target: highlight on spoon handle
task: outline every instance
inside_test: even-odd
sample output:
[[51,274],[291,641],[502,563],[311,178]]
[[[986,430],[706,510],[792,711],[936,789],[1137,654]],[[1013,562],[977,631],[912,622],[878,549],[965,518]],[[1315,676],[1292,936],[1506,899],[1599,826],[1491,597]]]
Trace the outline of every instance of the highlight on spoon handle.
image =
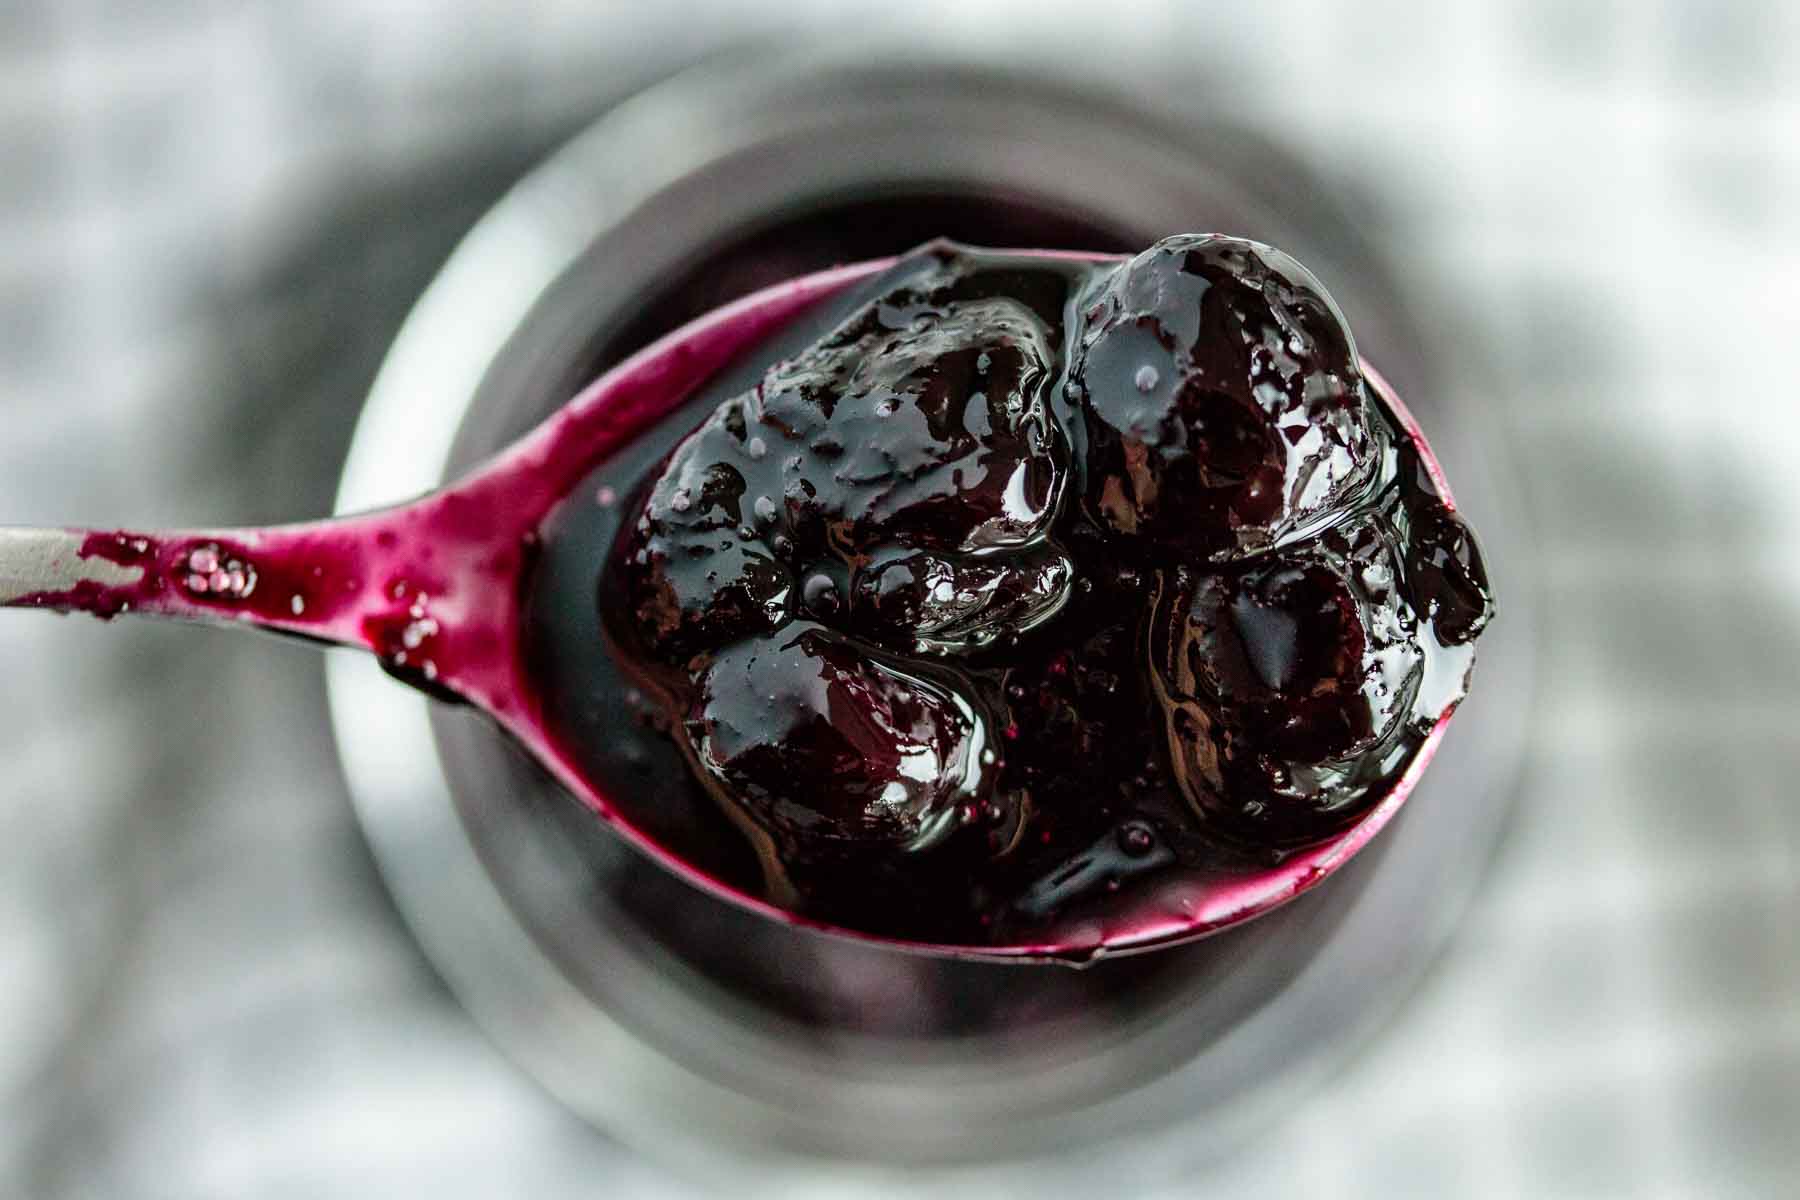
[[66,609],[72,605],[59,603],[57,598],[77,596],[83,592],[129,585],[140,579],[143,569],[123,565],[106,558],[83,558],[81,551],[89,533],[54,528],[0,527],[0,606],[43,607]]

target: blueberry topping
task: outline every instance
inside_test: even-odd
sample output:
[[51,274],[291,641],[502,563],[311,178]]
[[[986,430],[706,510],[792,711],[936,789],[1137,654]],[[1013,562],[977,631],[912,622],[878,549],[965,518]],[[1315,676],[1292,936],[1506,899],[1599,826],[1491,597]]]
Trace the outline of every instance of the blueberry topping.
[[1121,263],[1010,255],[936,243],[908,257],[832,312],[815,341],[742,377],[755,384],[697,400],[704,415],[643,480],[607,479],[617,496],[629,495],[601,591],[603,621],[632,678],[648,681],[698,783],[751,841],[777,901],[831,922],[923,940],[990,941],[1098,905],[1171,872],[1240,872],[1342,831],[1382,800],[1468,686],[1473,642],[1494,613],[1479,550],[1467,525],[1444,503],[1414,441],[1366,379],[1345,321],[1319,282],[1282,252],[1237,238],[1182,235]]
[[[1176,785],[1207,821],[1233,834],[1263,844],[1304,843],[1339,829],[1379,796],[1380,773],[1371,777],[1365,766],[1382,762],[1381,750],[1414,723],[1413,705],[1424,664],[1417,615],[1401,592],[1401,568],[1392,537],[1379,519],[1366,517],[1331,529],[1317,540],[1217,572],[1172,571],[1151,623],[1152,668],[1163,704]],[[1418,713],[1427,730],[1437,713]]]
[[1091,300],[1071,377],[1081,396],[1091,446],[1086,501],[1095,519],[1115,532],[1220,561],[1267,549],[1327,512],[1367,478],[1377,456],[1362,376],[1349,329],[1322,285],[1292,258],[1270,247],[1242,239],[1197,235],[1169,238],[1120,266]]
[[[874,842],[917,851],[940,840],[952,828],[962,803],[984,803],[988,772],[979,755],[985,734],[971,704],[944,684],[906,675],[821,628],[795,625],[775,639],[739,642],[715,657],[702,676],[688,727],[702,768],[722,786],[727,802],[741,805],[776,831],[815,839]],[[799,780],[829,782],[829,786],[795,787]]]

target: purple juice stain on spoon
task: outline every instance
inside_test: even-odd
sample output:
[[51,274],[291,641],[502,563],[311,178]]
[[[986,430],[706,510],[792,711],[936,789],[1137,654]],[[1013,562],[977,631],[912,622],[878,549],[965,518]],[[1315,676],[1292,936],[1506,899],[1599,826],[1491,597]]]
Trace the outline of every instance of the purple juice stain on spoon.
[[229,620],[372,650],[401,679],[487,710],[581,799],[668,866],[770,916],[952,954],[1072,959],[1180,940],[1264,911],[1322,879],[1385,824],[1417,779],[1468,683],[1473,641],[1493,611],[1479,554],[1410,415],[1357,354],[1342,316],[1306,269],[1271,247],[1214,235],[1170,238],[1133,259],[930,245],[904,258],[805,277],[718,311],[638,354],[458,485],[394,509],[308,525],[208,535],[90,534],[78,554],[116,569],[9,603]]

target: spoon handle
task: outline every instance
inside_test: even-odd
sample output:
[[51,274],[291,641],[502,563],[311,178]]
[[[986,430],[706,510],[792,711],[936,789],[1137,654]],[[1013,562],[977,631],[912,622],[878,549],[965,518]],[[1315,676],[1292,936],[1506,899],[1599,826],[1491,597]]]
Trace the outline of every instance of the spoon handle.
[[104,620],[126,614],[258,628],[359,646],[368,645],[357,619],[368,605],[367,581],[361,577],[362,542],[376,535],[369,517],[258,529],[176,532],[0,527],[0,606],[88,614]]
[[312,522],[250,529],[162,532],[0,528],[0,607],[35,608],[107,618],[128,614],[266,630],[371,651],[391,672],[430,691],[493,704],[511,679],[512,611],[491,601],[516,587],[531,547],[518,536],[497,536],[482,498],[443,491],[399,507]]

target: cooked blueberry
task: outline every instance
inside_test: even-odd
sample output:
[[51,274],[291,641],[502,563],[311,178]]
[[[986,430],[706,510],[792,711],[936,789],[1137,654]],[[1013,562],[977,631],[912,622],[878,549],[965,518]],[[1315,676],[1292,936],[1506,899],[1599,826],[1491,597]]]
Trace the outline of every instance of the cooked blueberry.
[[1063,554],[1046,546],[1003,557],[955,557],[897,549],[876,555],[859,567],[854,578],[850,619],[854,628],[872,637],[922,650],[948,651],[989,645],[1005,637],[1030,631],[1054,615],[1066,602],[1073,579],[1073,566]]
[[1324,514],[1367,478],[1377,459],[1356,349],[1341,315],[1318,281],[1289,256],[1258,243],[1219,235],[1170,237],[1120,266],[1091,302],[1071,375],[1089,433],[1086,500],[1096,519],[1117,532],[1225,560],[1269,547]]
[[1371,518],[1345,523],[1310,543],[1219,572],[1168,571],[1152,624],[1152,652],[1178,784],[1194,805],[1227,829],[1275,842],[1313,840],[1344,824],[1375,796],[1365,782],[1378,778],[1385,747],[1411,719],[1424,658],[1417,636],[1417,616],[1400,592],[1403,580],[1393,534],[1382,520]]
[[658,656],[673,662],[731,639],[774,629],[787,619],[793,583],[788,568],[745,528],[746,481],[738,466],[719,456],[720,443],[740,440],[732,429],[741,429],[741,408],[728,404],[678,446],[651,488],[623,552],[623,569],[639,635]]
[[1059,485],[1062,453],[1048,419],[1044,395],[1054,372],[1043,326],[1028,309],[1000,298],[911,307],[879,305],[825,344],[769,372],[753,403],[759,420],[781,438],[776,453],[790,455],[789,504],[813,511],[835,547],[850,549],[892,540],[935,549],[969,551],[1021,544],[1041,533]]
[[1388,794],[1467,687],[1475,639],[1494,611],[1474,537],[1439,495],[1423,454],[1364,378],[1349,331],[1319,282],[1285,254],[1238,238],[1170,238],[1122,265],[929,245],[818,318],[812,346],[760,369],[757,387],[697,397],[704,420],[659,465],[612,559],[640,636],[618,640],[621,651],[659,660],[645,672],[703,787],[749,837],[771,898],[827,921],[927,940],[1003,941],[1038,923],[1117,910],[1118,895],[1172,871],[1230,872],[1342,831]]
[[884,844],[915,851],[937,842],[955,827],[961,804],[984,803],[992,781],[981,755],[984,732],[971,703],[943,683],[904,674],[818,627],[797,626],[778,637],[740,643],[718,655],[703,675],[688,726],[700,763],[733,802],[774,829],[815,839]]

